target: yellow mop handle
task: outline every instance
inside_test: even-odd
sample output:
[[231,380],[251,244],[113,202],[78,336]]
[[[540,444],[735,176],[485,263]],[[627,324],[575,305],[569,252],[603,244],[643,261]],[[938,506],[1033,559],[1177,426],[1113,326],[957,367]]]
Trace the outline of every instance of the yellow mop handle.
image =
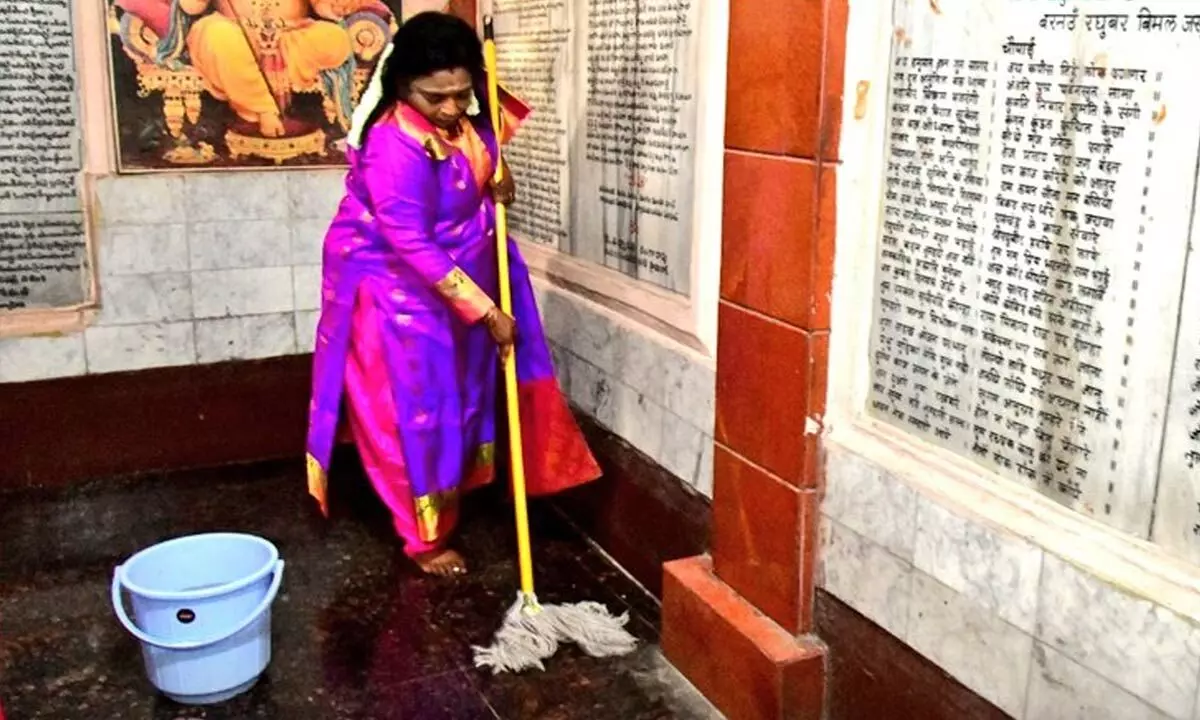
[[[511,476],[516,519],[521,590],[528,599],[534,597],[534,587],[519,405],[515,347],[504,358],[503,363],[510,449]],[[484,16],[484,50],[488,84],[488,103],[497,146],[495,181],[500,183],[504,174],[500,153],[501,115],[497,74],[497,58],[492,17]],[[500,309],[512,317],[512,294],[509,264],[507,220],[507,209],[504,204],[496,203],[496,236],[499,274]]]

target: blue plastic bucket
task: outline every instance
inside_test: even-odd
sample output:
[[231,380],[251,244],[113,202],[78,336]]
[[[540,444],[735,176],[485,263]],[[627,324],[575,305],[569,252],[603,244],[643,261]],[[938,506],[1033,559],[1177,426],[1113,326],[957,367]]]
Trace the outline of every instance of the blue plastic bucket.
[[[271,608],[282,583],[284,565],[274,544],[252,535],[222,533],[190,536],[161,543],[139,552],[114,571],[112,595],[113,610],[126,629],[141,642],[146,672],[153,685],[174,701],[188,705],[207,705],[231,699],[252,687],[268,666],[271,658]],[[127,614],[121,591],[127,591],[135,620]]]

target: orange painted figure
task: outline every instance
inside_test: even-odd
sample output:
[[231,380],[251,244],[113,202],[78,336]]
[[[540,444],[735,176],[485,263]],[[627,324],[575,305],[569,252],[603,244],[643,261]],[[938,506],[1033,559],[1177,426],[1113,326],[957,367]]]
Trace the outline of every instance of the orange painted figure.
[[209,93],[227,102],[234,112],[246,122],[256,123],[263,137],[278,137],[284,134],[283,116],[287,111],[293,89],[310,87],[319,81],[321,73],[337,69],[352,58],[351,40],[347,32],[338,22],[351,13],[380,3],[376,0],[179,0],[179,7],[187,14],[198,18],[191,26],[186,41],[192,64],[201,75]]

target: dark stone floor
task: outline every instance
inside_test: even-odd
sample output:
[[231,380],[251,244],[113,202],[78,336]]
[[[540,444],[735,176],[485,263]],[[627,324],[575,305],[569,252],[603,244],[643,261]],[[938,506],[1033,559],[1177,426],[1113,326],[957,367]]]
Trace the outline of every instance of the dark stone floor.
[[[9,720],[252,720],[534,719],[629,720],[721,717],[662,659],[656,647],[658,608],[653,600],[546,508],[534,505],[535,548],[540,600],[550,603],[594,599],[632,615],[631,628],[645,643],[632,657],[606,660],[589,659],[573,647],[562,648],[544,673],[496,677],[476,671],[470,664],[470,645],[488,642],[504,611],[515,596],[516,576],[509,509],[502,496],[488,490],[471,499],[459,543],[472,563],[473,574],[462,580],[438,580],[421,576],[400,553],[386,516],[350,462],[335,473],[335,514],[329,523],[318,518],[305,498],[302,468],[292,464],[275,464],[98,483],[66,492],[27,492],[0,496],[0,699]],[[251,531],[275,542],[288,564],[284,587],[274,611],[274,660],[263,680],[247,694],[223,706],[189,710],[157,696],[143,675],[139,647],[114,620],[107,595],[112,569],[132,553],[169,537],[213,530]]]

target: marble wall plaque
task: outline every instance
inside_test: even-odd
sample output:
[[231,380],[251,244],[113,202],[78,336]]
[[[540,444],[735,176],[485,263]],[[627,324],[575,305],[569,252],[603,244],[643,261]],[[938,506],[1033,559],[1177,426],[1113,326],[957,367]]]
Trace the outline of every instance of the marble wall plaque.
[[568,0],[564,2],[507,1],[496,8],[497,43],[503,80],[538,109],[508,154],[523,193],[512,214],[515,231],[522,237],[684,295],[690,293],[696,136],[698,123],[700,3],[692,0]]
[[569,247],[571,185],[570,158],[573,92],[561,78],[574,78],[576,62],[574,47],[576,11],[572,3],[548,3],[519,0],[498,4],[495,17],[498,59],[502,82],[536,109],[504,154],[519,183],[520,198],[510,214],[512,230],[525,240],[564,250]]
[[87,265],[86,230],[80,177],[82,157],[72,16],[69,0],[9,0],[0,11],[0,231],[0,312],[74,307],[87,302],[91,284]]
[[881,221],[872,333],[869,413],[1114,527],[1145,537],[1150,535],[1196,178],[1200,120],[1192,76],[1200,56],[1200,2],[1150,1],[1136,7],[1120,0],[1057,3],[992,0],[974,3],[896,3]]
[[[1189,240],[1181,305],[1166,313],[1153,331],[1166,333],[1173,330],[1177,339],[1173,349],[1173,369],[1170,380],[1170,399],[1166,414],[1165,434],[1158,474],[1157,502],[1152,536],[1154,541],[1165,546],[1195,562],[1200,563],[1200,259],[1194,251],[1195,240]],[[1200,31],[1200,2],[1189,2],[1189,12],[1197,13],[1186,17],[1192,32]],[[1196,208],[1193,208],[1192,228],[1196,227]],[[1167,118],[1171,118],[1172,109],[1167,109]],[[1190,98],[1183,98],[1180,106]]]

